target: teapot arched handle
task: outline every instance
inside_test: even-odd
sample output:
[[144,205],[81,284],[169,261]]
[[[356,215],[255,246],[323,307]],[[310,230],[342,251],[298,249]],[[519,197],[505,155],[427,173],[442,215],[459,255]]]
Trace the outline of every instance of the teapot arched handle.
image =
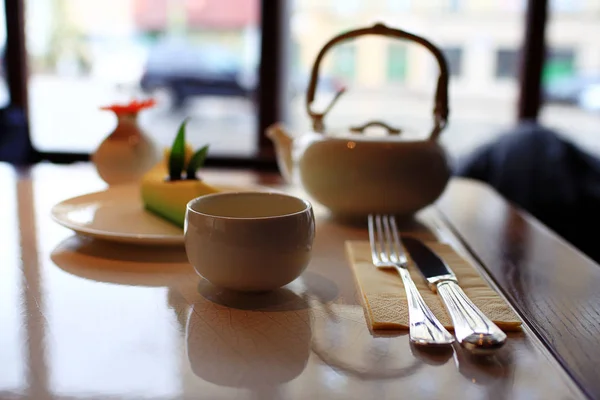
[[336,36],[326,43],[318,54],[313,66],[312,70],[306,98],[306,106],[307,112],[312,120],[314,132],[324,132],[324,125],[323,121],[324,117],[345,89],[341,90],[324,112],[320,113],[313,111],[312,106],[315,96],[319,72],[319,67],[324,56],[329,49],[340,42],[355,38],[364,35],[377,35],[405,39],[416,42],[429,50],[434,56],[438,63],[440,71],[435,94],[435,101],[433,113],[434,119],[434,126],[430,135],[429,140],[437,140],[441,132],[445,127],[447,123],[449,113],[448,102],[448,88],[449,74],[446,60],[440,49],[424,38],[414,34],[398,29],[388,27],[380,22],[370,27],[353,30],[342,33]]

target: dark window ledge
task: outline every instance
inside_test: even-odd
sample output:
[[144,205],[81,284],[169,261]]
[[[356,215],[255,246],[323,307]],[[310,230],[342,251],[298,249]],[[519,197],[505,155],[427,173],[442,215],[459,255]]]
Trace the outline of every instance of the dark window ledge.
[[[213,157],[206,160],[206,167],[224,168],[247,169],[278,172],[276,161],[271,157],[261,157],[249,159],[247,158],[223,157]],[[70,164],[78,162],[90,162],[90,154],[86,153],[73,153],[51,152],[38,152],[35,158],[35,162],[45,161],[58,164]]]

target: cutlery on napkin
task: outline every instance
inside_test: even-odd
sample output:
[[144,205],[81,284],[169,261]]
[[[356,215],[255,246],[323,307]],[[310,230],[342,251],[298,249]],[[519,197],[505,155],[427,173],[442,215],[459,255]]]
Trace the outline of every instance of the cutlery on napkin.
[[407,237],[402,239],[403,244],[408,251],[417,268],[428,283],[431,290],[439,294],[453,323],[456,338],[461,345],[470,351],[481,353],[494,351],[504,345],[508,336],[478,308],[471,301],[461,288],[457,277],[444,261],[437,256],[430,248],[417,239]]
[[[370,245],[368,241],[346,241],[346,253],[360,293],[367,323],[373,331],[384,330],[406,330],[409,326],[407,302],[406,296],[401,279],[395,271],[388,271],[375,269],[372,265]],[[426,244],[450,266],[461,283],[462,288],[471,301],[505,332],[514,331],[521,331],[521,321],[504,299],[483,279],[475,267],[461,256],[449,245],[433,241],[428,237],[423,237]],[[453,325],[440,298],[428,288],[427,284],[416,268],[412,259],[408,253],[408,270],[425,302],[446,329],[454,329]]]

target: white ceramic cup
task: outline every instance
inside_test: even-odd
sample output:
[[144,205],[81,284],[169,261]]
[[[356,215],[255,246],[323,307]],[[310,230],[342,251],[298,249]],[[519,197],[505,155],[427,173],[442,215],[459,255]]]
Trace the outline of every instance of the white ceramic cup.
[[280,193],[264,192],[229,192],[202,196],[190,201],[187,206],[184,230],[186,251],[189,261],[201,276],[216,286],[232,290],[250,292],[270,291],[288,284],[299,276],[306,268],[310,260],[315,230],[315,224],[312,206],[308,201],[292,196]]

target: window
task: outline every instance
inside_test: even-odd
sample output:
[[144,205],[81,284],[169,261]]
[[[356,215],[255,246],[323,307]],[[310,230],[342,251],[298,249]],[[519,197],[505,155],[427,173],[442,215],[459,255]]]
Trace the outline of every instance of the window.
[[405,45],[397,44],[393,43],[388,46],[387,65],[387,77],[388,81],[393,82],[402,82],[406,79],[407,69],[407,50]]
[[[103,104],[130,100],[132,96],[154,95],[161,105],[141,115],[141,124],[160,145],[168,144],[176,123],[190,115],[190,138],[198,143],[212,142],[211,155],[255,156],[261,127],[266,120],[264,113],[289,115],[290,126],[298,131],[309,125],[302,96],[283,99],[282,107],[270,103],[279,95],[276,79],[262,84],[260,99],[231,96],[182,94],[171,88],[159,87],[145,94],[140,82],[151,53],[165,42],[186,42],[199,47],[218,47],[234,57],[224,57],[224,70],[244,68],[239,80],[255,90],[258,85],[256,70],[259,65],[272,65],[261,72],[272,71],[280,56],[271,41],[284,36],[271,35],[263,40],[262,32],[276,26],[273,9],[285,1],[274,2],[272,7],[262,6],[266,0],[206,0],[200,1],[158,0],[69,0],[51,1],[25,0],[27,49],[29,72],[29,125],[34,145],[43,151],[91,152],[115,125],[111,114],[97,110]],[[284,3],[290,12],[284,23],[292,28],[289,35],[296,47],[286,49],[291,82],[300,82],[294,94],[303,94],[314,59],[325,41],[345,30],[368,26],[377,21],[422,35],[436,44],[452,42],[464,45],[459,52],[445,51],[452,74],[469,77],[452,83],[450,123],[441,138],[452,152],[465,152],[485,140],[515,122],[514,108],[519,91],[517,50],[523,44],[524,0],[492,1],[483,6],[474,1],[447,0],[426,4],[407,0],[389,1],[294,0]],[[348,89],[325,120],[326,128],[343,128],[375,118],[406,129],[405,135],[427,135],[436,75],[430,74],[431,54],[418,46],[408,42],[403,69],[401,50],[390,50],[388,39],[359,38],[348,47],[332,49],[322,66],[319,92],[334,93],[344,86]],[[552,15],[551,22],[562,32],[547,35],[552,47],[574,50],[573,75],[588,75],[599,70],[597,48],[592,39],[600,10],[596,2],[579,2],[581,12],[590,17],[573,22],[573,15]],[[471,135],[462,127],[473,126],[473,109],[497,110],[487,116]],[[385,86],[392,79],[403,80],[403,86],[390,90]],[[269,61],[261,60],[261,44]],[[263,28],[260,10],[264,13],[266,24]]]
[[406,46],[404,45],[393,43],[388,46],[387,74],[388,81],[393,82],[403,82],[406,78]]
[[[600,126],[600,47],[597,40],[598,18],[600,14],[600,3],[579,0],[563,1],[554,0],[550,2],[548,23],[546,28],[547,48],[545,62],[542,74],[542,90],[544,103],[540,111],[540,123],[549,128],[556,130],[567,139],[575,143],[596,157],[600,156],[600,143],[598,139],[598,130]],[[581,18],[574,18],[573,12],[581,13]]]
[[333,68],[333,74],[348,81],[354,80],[356,75],[356,46],[353,44],[343,44],[332,51],[333,59],[334,57]]
[[550,85],[555,81],[571,78],[575,75],[575,53],[573,49],[555,49],[557,48],[548,50],[542,74],[542,83],[545,85]]
[[[566,76],[572,75],[574,68],[574,52],[570,49],[551,49],[547,57],[542,77],[544,83]],[[501,78],[518,78],[519,54],[518,50],[504,49],[497,50],[496,67],[496,77]]]
[[256,0],[214,0],[190,1],[152,0],[65,0],[48,2],[26,0],[26,36],[28,40],[30,129],[34,147],[43,151],[92,152],[116,124],[114,116],[98,107],[109,104],[128,101],[134,98],[154,97],[158,102],[158,106],[140,114],[140,125],[160,147],[170,145],[179,124],[185,117],[190,117],[188,139],[194,147],[211,142],[211,155],[242,157],[252,156],[257,150],[257,115],[255,101],[259,60],[260,28],[260,2]]
[[503,79],[507,78],[514,79],[518,77],[519,59],[519,51],[512,49],[499,49],[496,53],[496,58],[495,77]]
[[459,77],[462,73],[462,49],[458,47],[449,47],[442,49],[448,65],[450,76]]

